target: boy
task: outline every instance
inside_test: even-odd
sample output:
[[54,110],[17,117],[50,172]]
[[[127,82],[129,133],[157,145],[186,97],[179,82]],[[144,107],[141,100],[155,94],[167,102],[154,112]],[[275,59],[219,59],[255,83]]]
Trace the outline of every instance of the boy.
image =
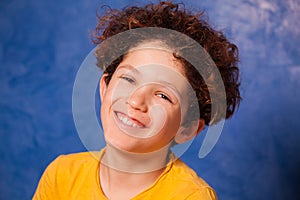
[[[129,7],[119,11],[111,10],[104,15],[99,17],[98,25],[95,32],[94,42],[100,45],[96,51],[97,63],[104,71],[100,81],[101,117],[106,143],[106,147],[98,153],[96,159],[89,153],[83,153],[61,156],[51,163],[43,175],[33,199],[204,199],[217,199],[214,190],[191,169],[171,153],[169,148],[191,140],[207,125],[213,124],[224,118],[231,117],[240,101],[238,73],[237,63],[238,59],[236,46],[228,41],[220,32],[215,32],[202,18],[202,13],[196,14],[189,13],[183,6],[169,2],[160,2],[156,5],[152,4],[141,7]],[[213,68],[203,55],[199,55],[187,40],[163,29],[168,29],[185,34],[202,46],[209,54],[219,71],[213,74]],[[109,39],[127,30],[133,30],[125,41],[106,43]],[[222,93],[222,88],[213,84],[217,78],[219,73],[224,84],[225,94]],[[151,27],[161,28],[166,35],[161,34],[154,29],[147,29],[149,34],[142,34],[139,30]],[[202,61],[201,70],[194,67],[190,58],[197,60],[196,64]],[[106,57],[116,57],[112,63],[106,63]],[[123,47],[124,54],[120,56],[115,55]],[[225,98],[225,107],[220,102]],[[225,116],[221,113],[225,109]],[[214,108],[213,101],[217,102]]]

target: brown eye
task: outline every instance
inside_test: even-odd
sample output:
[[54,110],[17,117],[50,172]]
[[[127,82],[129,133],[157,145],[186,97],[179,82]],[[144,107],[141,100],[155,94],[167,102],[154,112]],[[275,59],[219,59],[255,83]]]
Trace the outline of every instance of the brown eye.
[[163,99],[169,101],[171,104],[172,102],[169,97],[164,94],[160,93],[156,95]]

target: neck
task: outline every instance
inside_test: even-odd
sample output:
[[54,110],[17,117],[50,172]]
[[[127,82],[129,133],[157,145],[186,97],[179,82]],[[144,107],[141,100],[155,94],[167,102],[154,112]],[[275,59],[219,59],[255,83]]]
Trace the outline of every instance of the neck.
[[104,194],[110,199],[129,199],[135,196],[146,189],[157,180],[157,179],[163,172],[167,163],[167,158],[169,150],[169,147],[154,152],[142,154],[131,153],[122,151],[109,145],[107,145],[104,155],[101,159],[100,172],[100,183]]
[[162,169],[166,166],[168,161],[167,159],[169,151],[169,145],[159,150],[147,153],[133,153],[124,151],[116,148],[108,144],[107,145],[106,150],[101,160],[101,164],[107,166],[107,167],[121,172],[132,173],[147,173],[155,171]]

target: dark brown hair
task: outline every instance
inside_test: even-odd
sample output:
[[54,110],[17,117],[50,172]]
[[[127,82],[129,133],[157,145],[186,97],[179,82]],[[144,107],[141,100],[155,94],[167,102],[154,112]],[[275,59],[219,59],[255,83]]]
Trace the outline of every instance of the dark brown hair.
[[[183,4],[178,4],[168,1],[159,1],[159,4],[148,4],[144,6],[135,6],[127,7],[121,10],[116,10],[110,9],[102,15],[98,15],[98,23],[93,35],[93,43],[100,44],[107,39],[119,33],[132,29],[150,27],[157,27],[169,29],[185,34],[201,45],[207,52],[217,67],[222,77],[226,93],[226,119],[232,116],[239,104],[241,99],[239,88],[240,84],[239,80],[238,55],[238,49],[236,45],[227,40],[227,39],[221,31],[217,31],[212,28],[205,19],[204,12],[195,13],[189,12]],[[222,118],[217,116],[211,116],[212,103],[210,94],[211,90],[209,90],[207,85],[197,70],[187,61],[174,52],[174,56],[182,63],[185,68],[185,74],[187,78],[194,90],[198,99],[198,104],[200,111],[200,118],[204,119],[206,125],[219,121]],[[114,72],[124,57],[122,55],[110,63],[103,73],[107,73],[106,82],[108,84]],[[99,62],[100,58],[103,53],[96,50],[96,56]],[[110,48],[109,53],[113,53]]]

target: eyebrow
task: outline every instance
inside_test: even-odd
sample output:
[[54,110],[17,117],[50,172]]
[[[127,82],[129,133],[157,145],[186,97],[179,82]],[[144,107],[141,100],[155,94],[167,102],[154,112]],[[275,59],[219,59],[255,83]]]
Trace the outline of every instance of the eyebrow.
[[119,65],[118,69],[122,69],[123,68],[128,69],[137,74],[141,74],[141,72],[131,65],[127,64],[125,64],[120,66]]
[[180,93],[176,87],[173,87],[175,86],[171,83],[163,80],[160,80],[157,82],[163,84],[161,85],[167,86],[172,89],[177,93],[181,95],[181,91]]

